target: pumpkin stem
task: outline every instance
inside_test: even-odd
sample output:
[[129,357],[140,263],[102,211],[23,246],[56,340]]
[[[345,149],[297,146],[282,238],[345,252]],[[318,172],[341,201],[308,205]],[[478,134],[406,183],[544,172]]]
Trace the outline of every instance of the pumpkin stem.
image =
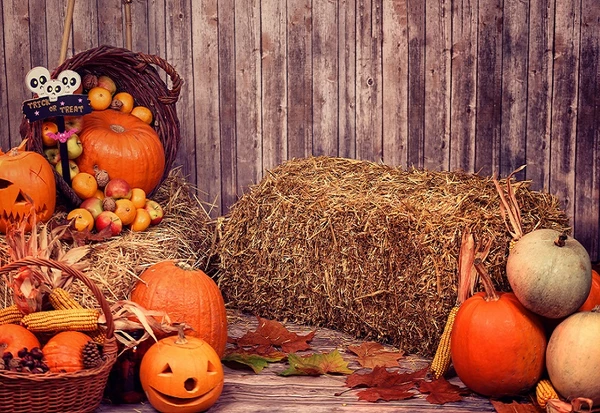
[[475,258],[474,265],[476,270],[480,277],[484,287],[486,294],[486,301],[496,301],[500,298],[495,289],[490,276],[483,264],[481,258]]
[[559,247],[564,247],[566,242],[566,241],[568,238],[567,234],[564,231],[563,233],[559,235],[559,236],[554,242],[555,245]]
[[184,331],[185,327],[185,323],[180,323],[177,325],[178,331],[178,338],[175,342],[175,344],[183,344],[187,343],[187,340]]
[[110,124],[110,129],[115,132],[117,133],[121,133],[125,132],[125,128],[123,126],[116,124],[112,124],[111,126]]
[[177,261],[176,264],[178,267],[184,270],[190,271],[194,269],[193,268],[191,265],[184,261]]

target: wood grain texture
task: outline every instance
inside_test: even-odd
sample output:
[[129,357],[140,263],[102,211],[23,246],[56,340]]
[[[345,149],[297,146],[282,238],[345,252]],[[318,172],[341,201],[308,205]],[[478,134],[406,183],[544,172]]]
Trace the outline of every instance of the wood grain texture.
[[287,157],[287,108],[288,100],[286,83],[287,77],[287,62],[286,55],[287,43],[286,39],[287,29],[286,23],[287,19],[286,2],[282,0],[276,0],[262,5],[261,14],[262,74],[262,102],[261,115],[263,119],[263,170],[271,169],[283,162]]
[[199,40],[194,42],[194,50],[199,51],[193,55],[193,79],[203,79],[193,84],[194,116],[196,156],[196,173],[195,182],[203,182],[202,189],[198,194],[198,198],[206,204],[206,209],[214,219],[220,214],[221,174],[220,162],[221,142],[214,137],[219,135],[220,122],[219,113],[219,73],[218,50],[218,16],[216,0],[204,0],[191,7],[192,38]]
[[424,131],[423,166],[430,170],[448,170],[449,166],[450,146],[450,106],[451,64],[450,60],[451,38],[451,2],[444,0],[436,0],[434,1],[427,1],[425,6],[427,47],[425,49],[425,91],[424,102],[425,106],[424,117]]
[[[352,390],[345,386],[346,376],[329,374],[320,376],[291,376],[285,377],[278,374],[287,367],[285,363],[272,363],[258,374],[246,369],[236,369],[228,365],[224,366],[225,380],[224,389],[216,403],[206,413],[251,413],[259,412],[320,413],[339,412],[388,413],[441,412],[447,413],[488,412],[496,411],[488,398],[470,394],[461,401],[438,405],[430,404],[422,395],[402,401],[376,402],[359,401],[357,394],[360,389]],[[314,328],[291,323],[283,323],[288,330],[303,335],[315,330],[315,337],[310,341],[311,349],[307,353],[327,353],[337,349],[351,370],[361,370],[355,354],[347,350],[349,345],[359,345],[363,342],[343,333],[325,328]],[[245,314],[229,312],[229,337],[240,337],[248,331],[253,331],[257,328],[256,318]],[[114,406],[101,405],[97,413],[148,413],[156,411],[145,401],[140,404]],[[400,359],[399,369],[403,371],[414,371],[427,367],[429,360],[409,355]],[[465,387],[455,375],[448,379],[452,384]],[[386,350],[396,350],[390,346]]]
[[[423,167],[505,175],[525,162],[528,166],[518,177],[530,180],[532,189],[548,191],[562,200],[578,237],[590,253],[592,260],[600,260],[599,163],[598,73],[597,50],[600,37],[595,0],[368,0],[287,1],[281,0],[132,0],[133,49],[157,55],[171,63],[185,81],[177,107],[182,137],[175,165],[180,167],[204,201],[215,205],[210,216],[224,215],[249,185],[261,179],[266,170],[288,159],[326,153],[344,157],[375,160],[404,167]],[[0,0],[3,15],[0,30],[0,118],[0,148],[5,149],[20,143],[21,103],[32,96],[23,81],[24,74],[37,64],[57,67],[67,5],[65,0]],[[114,46],[125,46],[125,22],[123,2],[76,1],[67,57],[104,43]],[[158,71],[168,85],[170,78]]]
[[526,147],[527,145],[525,177],[532,182],[532,189],[548,191],[550,172],[550,139],[551,129],[553,58],[552,50],[554,41],[554,0],[530,0],[528,73],[527,120]]
[[399,0],[391,2],[383,2],[383,65],[382,72],[384,81],[383,94],[383,112],[382,116],[383,126],[383,157],[387,164],[403,167],[407,165],[408,127],[408,109],[409,105],[408,92],[408,62],[406,58],[408,51],[408,0]]
[[[520,0],[504,0],[502,43],[502,82],[500,159],[498,172],[502,176],[508,175],[526,162],[527,98],[528,87],[527,83],[528,45],[528,22],[529,2]],[[526,172],[520,172],[515,175],[518,180],[523,180]]]
[[452,7],[452,49],[451,100],[451,117],[450,170],[462,170],[470,172],[475,172],[475,135],[477,80],[477,53],[478,9],[476,0],[460,0]]

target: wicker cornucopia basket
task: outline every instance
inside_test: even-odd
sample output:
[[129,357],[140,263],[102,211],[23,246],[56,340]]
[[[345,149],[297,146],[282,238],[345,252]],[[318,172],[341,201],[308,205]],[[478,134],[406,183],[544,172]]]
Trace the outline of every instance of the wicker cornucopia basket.
[[[183,81],[172,65],[158,56],[133,52],[128,49],[104,45],[81,52],[68,59],[54,70],[51,75],[54,79],[59,73],[65,70],[75,70],[82,78],[87,74],[106,75],[112,78],[117,86],[117,90],[129,92],[134,98],[135,102],[139,105],[148,107],[154,113],[154,120],[152,125],[158,134],[165,152],[165,169],[161,182],[166,178],[177,153],[180,137],[180,124],[178,119],[175,105],[179,97]],[[43,153],[42,128],[42,121],[30,122],[24,117],[20,129],[22,139],[28,138],[28,149],[39,153]],[[79,205],[82,201],[58,173],[54,173],[57,179],[57,186],[62,195],[73,205]],[[169,77],[171,81],[171,89],[169,89],[155,67],[161,68]]]
[[109,305],[98,287],[85,275],[79,271],[67,265],[52,260],[37,258],[26,258],[8,264],[0,268],[0,274],[6,273],[28,265],[46,266],[58,269],[80,280],[91,290],[98,301],[106,319],[106,337],[103,347],[103,361],[99,366],[70,373],[52,373],[48,372],[43,374],[25,373],[0,369],[0,412],[23,413],[93,412],[100,405],[109,374],[116,360],[118,349],[117,342],[114,336],[114,324]]

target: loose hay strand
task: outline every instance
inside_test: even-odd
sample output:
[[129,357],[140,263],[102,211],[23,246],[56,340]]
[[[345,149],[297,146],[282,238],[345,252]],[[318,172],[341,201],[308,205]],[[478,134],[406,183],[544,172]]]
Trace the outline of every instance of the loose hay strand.
[[[330,157],[311,157],[290,160],[269,171],[260,183],[255,185],[233,205],[227,217],[219,221],[216,250],[219,260],[219,282],[228,306],[266,317],[333,328],[361,337],[390,343],[410,352],[426,356],[432,355],[448,314],[456,300],[455,274],[462,230],[469,225],[477,238],[492,239],[487,258],[488,267],[498,288],[506,291],[509,287],[503,271],[510,238],[500,213],[499,197],[491,178],[460,172],[435,172],[417,169],[405,170],[371,162]],[[529,182],[510,182],[522,210],[523,231],[529,231],[536,226],[564,230],[568,221],[556,198],[551,195],[529,190]]]

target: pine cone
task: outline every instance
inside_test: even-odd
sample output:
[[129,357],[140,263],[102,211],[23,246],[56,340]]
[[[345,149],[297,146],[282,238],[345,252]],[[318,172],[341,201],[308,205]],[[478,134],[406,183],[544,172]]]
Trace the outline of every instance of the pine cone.
[[86,344],[83,349],[83,362],[84,368],[88,369],[98,367],[102,363],[103,359],[98,346],[95,342],[90,340]]

